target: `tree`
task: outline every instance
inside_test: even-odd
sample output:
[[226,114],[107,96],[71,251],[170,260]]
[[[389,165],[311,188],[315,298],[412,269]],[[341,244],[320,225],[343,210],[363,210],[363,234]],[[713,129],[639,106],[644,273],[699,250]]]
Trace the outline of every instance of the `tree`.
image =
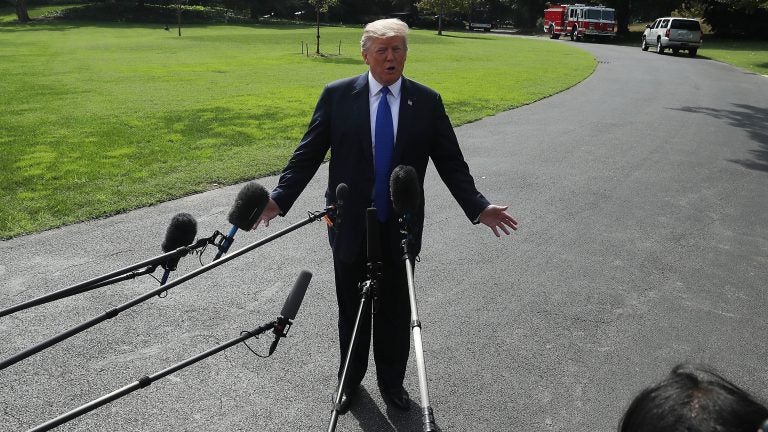
[[644,21],[651,21],[657,18],[665,16],[670,16],[673,11],[680,9],[683,5],[683,0],[658,0],[653,2],[630,1],[629,10],[633,18]]
[[515,25],[520,28],[526,30],[538,29],[539,27],[537,23],[539,19],[543,18],[546,0],[517,0],[517,16],[515,20]]
[[713,32],[721,36],[754,37],[765,38],[765,23],[768,19],[768,0],[697,0],[698,5],[704,19],[710,26]]
[[630,12],[630,0],[607,0],[606,5],[615,9],[615,14],[617,29],[617,34],[629,34]]
[[415,5],[419,10],[432,12],[437,14],[438,18],[438,35],[442,35],[443,18],[449,14],[462,14],[466,12],[470,6],[470,0],[421,0]]
[[308,3],[315,8],[316,14],[317,41],[316,50],[316,54],[320,56],[320,14],[328,12],[330,8],[338,4],[338,0],[308,0]]
[[27,0],[16,0],[15,8],[18,21],[23,23],[28,22],[31,20],[28,13]]

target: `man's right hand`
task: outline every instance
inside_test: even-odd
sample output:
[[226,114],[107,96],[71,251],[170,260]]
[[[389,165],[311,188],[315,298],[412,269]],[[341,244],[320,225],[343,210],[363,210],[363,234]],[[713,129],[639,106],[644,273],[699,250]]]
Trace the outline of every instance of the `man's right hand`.
[[277,203],[270,198],[265,208],[257,221],[254,225],[252,229],[256,229],[262,222],[266,228],[267,226],[268,228],[270,220],[281,214],[281,211]]

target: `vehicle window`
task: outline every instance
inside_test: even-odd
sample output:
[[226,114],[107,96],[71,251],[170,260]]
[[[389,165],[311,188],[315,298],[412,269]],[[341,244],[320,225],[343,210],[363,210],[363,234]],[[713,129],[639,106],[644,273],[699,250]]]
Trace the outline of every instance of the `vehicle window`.
[[677,29],[693,31],[700,31],[701,29],[699,22],[695,20],[691,20],[673,19],[670,27],[673,29]]
[[663,19],[659,27],[664,28],[666,28],[669,21],[669,19]]
[[656,20],[654,24],[652,25],[652,29],[654,29],[658,28],[661,21],[662,20]]
[[603,10],[602,13],[602,20],[609,21],[614,21],[614,10]]
[[588,19],[598,20],[601,19],[601,11],[598,9],[585,9],[585,18]]

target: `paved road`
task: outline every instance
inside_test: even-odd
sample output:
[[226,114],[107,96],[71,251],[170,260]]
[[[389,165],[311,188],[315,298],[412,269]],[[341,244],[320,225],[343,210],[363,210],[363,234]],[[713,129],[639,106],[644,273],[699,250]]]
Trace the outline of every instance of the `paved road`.
[[[766,294],[768,275],[768,79],[702,58],[661,56],[635,48],[598,44],[577,44],[599,60],[595,73],[582,83],[554,97],[456,129],[480,188],[495,202],[508,203],[522,224],[515,237],[498,240],[480,227],[470,225],[431,170],[425,245],[416,274],[432,403],[439,423],[448,431],[611,431],[632,395],[682,361],[707,362],[760,396],[768,397]],[[0,432],[25,429],[222,343],[275,318],[300,269],[311,270],[315,275],[293,330],[271,359],[260,359],[239,345],[68,423],[59,430],[98,431],[284,431],[326,430],[338,351],[331,263],[323,225],[314,223],[171,290],[164,299],[154,298],[114,318],[0,372]],[[8,306],[154,256],[171,216],[184,210],[197,217],[200,236],[228,228],[225,217],[240,186],[233,186],[113,217],[0,242],[0,305]],[[7,357],[158,287],[146,277],[0,318],[0,357]],[[360,402],[340,421],[337,431],[421,431],[417,407],[405,414],[387,409],[369,375]],[[263,231],[237,234],[238,248],[305,218],[303,211],[320,209],[327,172],[324,166],[289,216]],[[419,394],[413,361],[405,384],[415,398]],[[200,266],[194,259],[185,258],[174,278]],[[265,353],[269,337],[250,344]],[[258,180],[271,189],[276,177]]]

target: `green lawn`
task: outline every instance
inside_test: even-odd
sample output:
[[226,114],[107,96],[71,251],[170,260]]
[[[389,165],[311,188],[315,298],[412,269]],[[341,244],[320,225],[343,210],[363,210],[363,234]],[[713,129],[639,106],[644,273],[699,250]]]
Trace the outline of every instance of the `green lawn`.
[[705,36],[703,45],[699,52],[701,56],[733,65],[746,70],[764,75],[768,75],[768,41],[732,40],[727,39],[709,38]]
[[[366,71],[359,54],[360,28],[322,28],[321,41],[326,58],[301,55],[302,41],[315,44],[314,27],[198,26],[183,29],[183,37],[154,25],[46,23],[19,25],[13,22],[0,10],[0,93],[3,102],[0,117],[0,201],[0,239],[120,212],[279,171],[284,166],[306,127],[318,95],[327,82]],[[543,41],[457,33],[438,38],[432,31],[412,31],[406,75],[441,91],[455,126],[546,97],[578,83],[594,70],[596,60],[584,51]],[[539,59],[557,57],[568,63],[570,68],[554,68]]]

